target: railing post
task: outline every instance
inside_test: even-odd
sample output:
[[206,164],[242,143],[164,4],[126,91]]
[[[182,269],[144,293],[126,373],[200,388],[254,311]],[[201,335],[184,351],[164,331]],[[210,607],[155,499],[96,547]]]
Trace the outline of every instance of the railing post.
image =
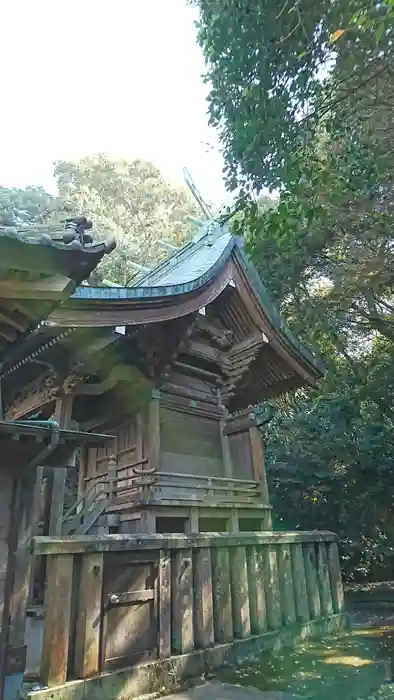
[[193,651],[194,647],[193,620],[193,579],[192,550],[187,549],[176,552],[172,563],[172,610],[173,632],[173,648],[178,652],[182,654]]
[[68,653],[69,647],[71,603],[74,556],[66,554],[57,554],[48,556],[48,579],[45,599],[46,609],[45,615],[40,678],[42,684],[50,687],[63,684],[67,678]]
[[278,546],[278,565],[279,581],[281,604],[282,618],[285,625],[293,623],[296,621],[295,601],[293,583],[292,568],[290,550],[290,545],[283,544]]
[[112,455],[109,459],[108,466],[108,492],[109,504],[113,504],[116,499],[116,493],[117,471],[117,461],[116,456]]
[[321,607],[321,613],[323,616],[327,616],[331,615],[333,611],[333,607],[331,595],[331,590],[327,558],[326,541],[318,542],[317,549],[317,569],[319,586]]
[[207,648],[213,646],[214,642],[213,613],[212,569],[211,564],[211,553],[209,548],[204,547],[196,550],[193,561],[194,569],[194,608],[195,630],[195,642],[197,647],[202,648]]
[[83,556],[81,564],[81,574],[78,605],[78,613],[75,646],[75,659],[74,666],[76,675],[80,678],[87,678],[98,674],[100,670],[100,649],[102,581],[103,569],[103,553],[87,554]]
[[230,551],[231,567],[231,578],[232,606],[234,633],[235,638],[245,638],[250,636],[251,630],[248,583],[246,552],[245,547],[232,547]]
[[327,542],[327,550],[328,566],[330,581],[333,605],[334,613],[342,613],[344,610],[344,596],[341,573],[338,546],[337,541]]
[[212,571],[213,585],[214,623],[215,641],[222,643],[232,642],[233,638],[233,629],[230,576],[230,561],[228,547],[218,547],[212,548]]
[[308,601],[308,597],[306,581],[305,567],[302,544],[301,543],[291,545],[291,552],[295,603],[297,620],[301,622],[306,622],[310,620]]
[[261,547],[257,546],[253,546],[247,549],[248,583],[250,604],[251,626],[251,630],[253,634],[260,634],[267,630],[267,621],[266,602],[264,586],[264,577],[263,554]]
[[315,547],[315,543],[309,543],[304,545],[304,556],[306,580],[308,595],[308,601],[311,620],[321,616],[321,610],[319,588],[317,574],[317,567]]
[[279,629],[282,625],[278,569],[277,558],[277,554],[275,545],[265,545],[263,549],[263,555],[267,612],[268,627],[271,629]]
[[169,552],[161,550],[159,564],[159,585],[158,589],[159,603],[159,654],[160,658],[166,658],[171,656],[171,558]]

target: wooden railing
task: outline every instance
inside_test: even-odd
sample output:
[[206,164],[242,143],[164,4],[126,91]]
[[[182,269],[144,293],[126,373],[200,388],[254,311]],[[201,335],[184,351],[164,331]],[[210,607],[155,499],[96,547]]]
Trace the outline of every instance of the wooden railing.
[[239,504],[254,504],[261,502],[261,495],[258,482],[253,480],[233,479],[218,477],[211,477],[193,474],[183,474],[158,471],[156,475],[157,479],[151,491],[153,499],[159,501],[174,500],[178,501],[182,500],[199,502],[207,505],[214,504],[228,505]]
[[209,506],[224,505],[258,505],[262,503],[261,491],[259,482],[251,480],[235,479],[149,470],[147,459],[119,466],[114,462],[110,465],[108,473],[95,475],[85,479],[85,492],[68,510],[64,516],[64,533],[67,534],[79,531],[79,524],[93,513],[103,512],[114,505],[133,505],[157,501],[163,503],[171,501],[200,503]]
[[[240,640],[260,640],[257,649],[270,648],[283,637],[317,634],[329,630],[331,621],[344,620],[344,602],[336,537],[331,533],[320,532],[269,533],[132,536],[121,535],[63,538],[36,537],[32,541],[32,554],[46,556],[49,574],[45,602],[44,638],[40,682],[50,688],[73,678],[91,678],[104,671],[106,635],[116,636],[116,629],[111,628],[106,617],[113,606],[123,605],[113,619],[121,626],[117,639],[127,652],[139,636],[139,627],[130,623],[128,636],[124,633],[127,616],[134,614],[126,605],[135,605],[134,611],[144,605],[152,605],[149,617],[156,626],[152,633],[156,661],[194,652],[193,659],[206,668],[223,664],[223,655],[236,647]],[[129,578],[125,589],[125,576],[146,562],[152,563],[149,576],[137,576],[138,590],[134,590]],[[113,561],[124,562],[123,575],[115,577]],[[122,581],[122,589],[116,588],[116,581]],[[117,656],[123,650],[117,646]]]

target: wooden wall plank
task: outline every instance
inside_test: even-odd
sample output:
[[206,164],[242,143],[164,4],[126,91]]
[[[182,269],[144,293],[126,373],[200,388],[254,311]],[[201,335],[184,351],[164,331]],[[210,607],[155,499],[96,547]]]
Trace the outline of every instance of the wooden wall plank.
[[310,620],[308,601],[308,597],[306,581],[304,557],[303,554],[302,544],[290,545],[291,549],[292,568],[296,615],[298,621],[302,622],[306,622]]
[[308,602],[311,620],[320,617],[321,611],[319,588],[317,574],[317,564],[315,547],[314,543],[304,544],[304,556],[306,580],[308,596]]
[[278,546],[278,568],[281,606],[282,618],[284,624],[286,625],[296,622],[296,617],[295,601],[294,592],[291,557],[290,550],[290,545],[285,545]]
[[245,547],[236,547],[231,550],[230,556],[231,566],[231,584],[232,606],[234,637],[243,639],[250,636],[251,630],[248,582],[246,551]]
[[344,594],[341,574],[339,554],[337,542],[329,542],[327,545],[328,571],[329,570],[330,581],[334,612],[339,613],[343,612],[345,607],[344,602]]
[[193,579],[192,550],[186,549],[176,553],[172,561],[172,644],[174,651],[184,654],[193,651],[194,647],[193,618]]
[[82,559],[81,566],[81,572],[76,629],[75,650],[74,670],[78,678],[87,678],[98,674],[100,670],[100,643],[101,621],[102,584],[103,568],[103,553],[85,554]]
[[67,672],[70,626],[73,567],[74,559],[73,555],[63,554],[48,557],[48,578],[45,602],[46,606],[46,612],[44,620],[44,629],[40,678],[42,684],[50,687],[63,684],[67,678]]
[[282,625],[282,621],[280,597],[279,580],[277,557],[277,550],[275,545],[263,546],[264,577],[266,597],[267,613],[267,620],[269,629],[279,629]]
[[202,548],[195,551],[193,560],[194,572],[194,615],[195,643],[198,648],[207,648],[213,646],[214,642],[213,607],[212,573],[211,560],[211,553],[209,548]]
[[159,603],[159,658],[166,658],[171,656],[171,558],[169,552],[160,551],[159,570],[159,587],[158,591]]
[[214,613],[214,625],[215,641],[221,643],[231,642],[233,638],[232,604],[231,599],[230,568],[230,562],[229,551],[227,547],[220,547],[212,551],[212,567],[213,589]]

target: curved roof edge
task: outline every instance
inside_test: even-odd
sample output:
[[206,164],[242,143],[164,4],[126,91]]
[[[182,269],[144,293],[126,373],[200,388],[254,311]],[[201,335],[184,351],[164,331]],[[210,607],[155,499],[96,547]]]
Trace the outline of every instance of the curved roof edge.
[[[207,232],[195,242],[189,243],[145,275],[137,286],[125,287],[79,287],[70,299],[85,301],[104,301],[111,302],[151,300],[182,295],[202,289],[214,279],[234,252],[249,281],[256,298],[272,326],[282,337],[289,350],[302,357],[317,378],[323,376],[325,369],[323,362],[304,346],[294,335],[273,302],[255,267],[245,254],[242,239],[231,234],[228,229],[218,224],[212,229],[207,228]],[[181,283],[182,275],[189,278]]]

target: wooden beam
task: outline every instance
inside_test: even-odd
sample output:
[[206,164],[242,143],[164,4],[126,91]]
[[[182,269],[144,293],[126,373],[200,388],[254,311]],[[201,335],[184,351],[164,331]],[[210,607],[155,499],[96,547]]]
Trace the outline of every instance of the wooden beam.
[[[53,475],[50,516],[49,531],[49,535],[61,535],[62,531],[66,480],[67,468],[61,468],[55,469]],[[57,422],[60,428],[67,428],[71,421],[73,399],[73,395],[67,395],[56,400],[54,418]]]
[[17,338],[18,334],[16,330],[8,325],[4,323],[0,323],[0,335],[6,340],[11,343],[15,342]]
[[226,533],[218,535],[214,533],[185,534],[159,535],[146,535],[142,538],[139,534],[134,536],[127,535],[93,536],[88,535],[68,537],[33,537],[31,544],[31,550],[34,555],[75,554],[82,554],[86,552],[143,551],[162,549],[179,549],[209,547],[213,549],[237,546],[251,546],[304,543],[314,545],[318,541],[337,542],[337,537],[333,532],[315,531],[295,531],[291,532],[282,532]]
[[[16,310],[10,310],[1,303],[0,312],[0,322],[4,323],[13,328],[19,332],[23,332],[30,323],[29,317],[25,316]],[[6,312],[8,309],[8,313]]]
[[41,663],[40,679],[42,684],[50,687],[64,684],[67,678],[68,655],[70,635],[71,602],[74,559],[73,555],[60,555],[48,558],[48,580],[45,601],[46,614],[44,620],[44,630]]
[[103,553],[86,554],[82,560],[80,586],[78,602],[78,611],[75,646],[75,660],[74,664],[77,677],[82,678],[87,678],[98,674],[100,670],[100,658],[101,608],[103,561]]
[[75,282],[66,276],[57,275],[42,279],[32,281],[6,280],[0,280],[0,298],[11,299],[44,300],[53,301],[66,299],[72,294],[76,287]]

